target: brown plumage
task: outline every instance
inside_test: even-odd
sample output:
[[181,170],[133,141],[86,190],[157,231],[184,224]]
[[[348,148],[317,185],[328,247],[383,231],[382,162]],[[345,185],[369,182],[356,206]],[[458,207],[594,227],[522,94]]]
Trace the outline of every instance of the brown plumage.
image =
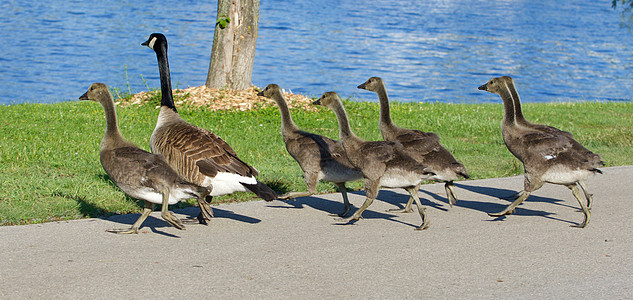
[[238,191],[250,191],[267,201],[271,201],[277,197],[276,193],[264,184],[256,180],[258,171],[241,160],[236,153],[228,144],[215,134],[207,130],[188,123],[182,119],[178,113],[173,101],[169,66],[167,56],[168,45],[165,36],[159,33],[153,33],[143,45],[155,51],[158,62],[162,96],[161,101],[161,107],[156,126],[150,140],[152,152],[163,154],[169,164],[185,179],[195,184],[203,186],[213,186],[213,190],[207,199],[209,203],[212,196],[228,194]]
[[362,172],[365,182],[366,200],[363,204],[347,221],[355,221],[360,219],[364,210],[368,208],[377,196],[380,187],[403,188],[408,191],[415,202],[423,223],[415,229],[428,229],[429,221],[419,199],[417,187],[422,181],[434,175],[426,166],[407,155],[401,143],[386,141],[363,141],[351,131],[347,115],[338,95],[334,92],[326,92],[314,104],[325,106],[333,110],[337,117],[340,131],[340,140],[351,163]]
[[[390,105],[385,85],[382,79],[378,77],[371,77],[364,83],[358,86],[359,89],[363,89],[377,93],[380,104],[380,121],[379,126],[384,140],[398,142],[402,144],[407,154],[416,160],[424,164],[437,175],[432,176],[429,180],[445,182],[445,190],[447,194],[447,198],[450,206],[456,203],[457,199],[455,194],[453,181],[460,177],[468,179],[469,175],[465,167],[455,159],[453,155],[444,147],[440,143],[440,139],[435,133],[399,127],[394,124],[390,115]],[[413,199],[410,198],[404,209],[394,211],[409,212],[412,210],[412,205]]]
[[[584,221],[574,227],[585,227],[589,222],[592,203],[592,195],[587,191],[584,180],[594,173],[602,173],[598,168],[604,165],[599,156],[591,152],[575,140],[570,133],[549,126],[531,123],[524,119],[513,79],[508,76],[491,79],[487,84],[481,85],[479,89],[500,95],[504,105],[504,116],[501,127],[503,139],[509,151],[523,163],[525,172],[524,190],[515,195],[516,200],[501,212],[488,214],[495,217],[511,214],[517,206],[533,192],[537,190],[545,183],[559,184],[567,186],[578,201],[584,213]],[[583,190],[586,202],[582,201],[578,186]]]
[[307,187],[307,192],[292,192],[279,196],[279,199],[287,199],[312,195],[316,193],[317,183],[321,180],[332,182],[338,186],[344,200],[344,211],[339,216],[346,216],[350,209],[345,182],[363,179],[362,173],[350,163],[340,142],[323,136],[301,130],[293,121],[285,99],[279,86],[275,84],[269,84],[259,95],[273,99],[278,105],[281,116],[281,133],[288,153],[297,161],[304,173],[304,177]]
[[168,210],[168,205],[173,204],[186,199],[197,198],[199,203],[203,203],[205,198],[209,193],[211,186],[205,188],[187,182],[179,176],[168,164],[162,156],[144,151],[122,137],[118,128],[115,106],[111,95],[106,85],[101,83],[94,83],[79,99],[99,102],[103,106],[106,117],[106,131],[101,143],[100,160],[104,169],[112,181],[124,192],[131,197],[145,201],[144,211],[137,221],[128,229],[118,230],[108,230],[115,233],[137,233],[143,222],[153,210],[155,204],[162,204],[161,216],[169,223],[179,229],[185,229],[184,224]]

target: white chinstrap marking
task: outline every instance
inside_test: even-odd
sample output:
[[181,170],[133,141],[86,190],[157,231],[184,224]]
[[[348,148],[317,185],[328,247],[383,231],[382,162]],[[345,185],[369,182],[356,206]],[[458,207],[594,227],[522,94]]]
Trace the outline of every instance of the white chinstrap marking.
[[148,47],[152,49],[152,50],[154,49],[154,45],[157,40],[157,38],[153,37],[150,41],[148,45]]

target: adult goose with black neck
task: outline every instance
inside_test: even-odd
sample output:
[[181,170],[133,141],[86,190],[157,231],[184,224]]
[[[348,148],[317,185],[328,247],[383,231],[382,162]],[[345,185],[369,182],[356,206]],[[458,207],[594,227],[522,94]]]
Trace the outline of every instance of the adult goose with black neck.
[[[497,217],[513,213],[516,207],[545,183],[564,185],[570,189],[582,208],[584,215],[584,221],[572,227],[584,227],[589,223],[592,203],[592,196],[587,191],[584,181],[591,175],[595,173],[603,173],[598,168],[604,165],[599,155],[593,153],[572,138],[571,134],[549,126],[531,123],[524,119],[520,107],[520,102],[512,78],[508,76],[493,79],[478,88],[501,96],[504,107],[504,115],[501,126],[503,139],[509,151],[523,163],[525,172],[524,189],[516,195],[516,200],[499,213],[490,213],[489,215]],[[586,199],[582,199],[578,186],[582,189]]]
[[416,229],[420,230],[428,228],[429,221],[419,199],[417,188],[423,180],[435,175],[429,168],[407,155],[401,143],[386,141],[364,141],[352,132],[346,112],[338,95],[334,92],[326,92],[314,104],[330,108],[335,114],[338,119],[340,140],[351,163],[362,172],[365,182],[366,199],[362,206],[349,218],[343,220],[348,221],[357,221],[376,198],[380,187],[397,188],[405,188],[416,203],[422,222]]
[[197,198],[199,203],[203,203],[205,198],[209,193],[211,186],[205,188],[187,182],[183,179],[172,169],[161,155],[149,153],[137,147],[132,143],[124,139],[119,130],[116,115],[116,111],[112,97],[106,85],[101,83],[95,83],[78,99],[95,101],[103,106],[106,118],[106,130],[100,146],[100,159],[102,166],[112,181],[125,193],[131,197],[144,201],[144,212],[129,229],[119,229],[107,230],[110,232],[124,234],[138,233],[138,229],[153,210],[155,204],[162,204],[161,215],[163,219],[173,226],[179,229],[185,229],[182,221],[175,217],[172,212],[168,211],[168,205],[173,204],[186,199]]
[[362,173],[350,163],[340,142],[320,135],[301,130],[293,121],[286,101],[279,86],[275,84],[270,84],[257,95],[273,99],[278,106],[281,116],[281,132],[287,151],[297,162],[303,171],[308,192],[290,192],[280,196],[279,199],[288,199],[308,196],[316,194],[317,183],[321,180],[332,182],[337,185],[342,195],[344,203],[344,211],[338,215],[342,217],[346,216],[350,209],[345,183],[363,178]]
[[[359,89],[363,89],[374,92],[379,96],[380,110],[380,119],[379,126],[384,140],[398,142],[402,144],[407,154],[416,160],[422,163],[432,170],[435,175],[429,178],[429,180],[445,182],[445,189],[450,207],[457,202],[457,198],[455,194],[453,181],[460,177],[468,179],[469,175],[465,167],[459,162],[454,157],[447,149],[440,144],[437,134],[430,132],[423,132],[419,130],[408,129],[396,126],[391,119],[389,99],[385,85],[383,81],[380,77],[371,77],[364,83],[358,86]],[[404,209],[393,211],[410,212],[413,199],[410,198]]]
[[267,201],[271,201],[277,197],[275,192],[255,178],[258,174],[257,170],[240,159],[235,151],[223,140],[214,133],[186,122],[178,113],[173,100],[167,52],[168,47],[167,40],[163,34],[153,33],[143,45],[155,51],[158,62],[162,96],[160,110],[156,126],[151,136],[150,141],[152,152],[163,154],[169,163],[184,179],[201,186],[213,186],[213,190],[207,199],[209,203],[212,196],[224,195],[239,191],[243,192],[250,191]]

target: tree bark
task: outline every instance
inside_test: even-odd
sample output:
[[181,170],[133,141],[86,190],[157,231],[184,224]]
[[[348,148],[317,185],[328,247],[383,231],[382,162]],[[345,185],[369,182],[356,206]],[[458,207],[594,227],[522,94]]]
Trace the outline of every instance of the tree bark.
[[207,88],[213,88],[217,89],[226,88],[236,90],[246,89],[250,87],[253,67],[258,30],[259,8],[259,0],[218,0],[218,20],[230,18],[229,23],[216,22],[215,31],[210,64],[206,84]]

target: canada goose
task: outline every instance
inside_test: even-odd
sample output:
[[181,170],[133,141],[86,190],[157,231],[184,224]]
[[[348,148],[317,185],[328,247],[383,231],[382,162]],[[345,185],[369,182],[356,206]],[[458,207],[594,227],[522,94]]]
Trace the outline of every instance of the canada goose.
[[369,207],[376,197],[380,187],[397,188],[403,188],[407,190],[416,203],[423,223],[415,229],[419,230],[428,228],[429,221],[419,200],[417,186],[424,180],[434,175],[426,166],[407,155],[401,143],[386,141],[366,141],[361,139],[352,132],[349,123],[348,117],[339,97],[335,92],[326,92],[313,104],[327,106],[336,114],[339,125],[340,140],[351,163],[361,171],[365,180],[366,199],[362,206],[349,218],[344,221],[355,221],[360,219],[363,211]]
[[241,160],[236,153],[228,144],[215,134],[205,129],[195,126],[184,121],[178,113],[173,101],[169,67],[167,55],[168,44],[164,35],[159,33],[152,33],[147,41],[141,44],[155,51],[158,62],[162,96],[160,110],[156,126],[151,136],[150,141],[152,152],[162,154],[170,165],[176,170],[178,174],[188,181],[201,186],[214,186],[209,196],[206,200],[210,203],[211,197],[228,194],[239,191],[250,191],[267,201],[271,201],[277,197],[276,193],[267,186],[256,179],[258,171]]
[[[489,213],[490,216],[497,217],[513,213],[516,207],[545,183],[564,185],[571,189],[573,195],[579,203],[584,213],[584,219],[582,223],[571,226],[584,228],[590,220],[590,210],[592,203],[592,197],[587,191],[583,181],[593,173],[603,173],[598,168],[604,165],[599,156],[588,150],[572,138],[571,134],[546,125],[533,124],[523,120],[518,94],[514,88],[513,78],[506,76],[497,78],[493,78],[487,83],[478,88],[501,96],[504,106],[504,116],[501,127],[503,139],[509,151],[523,163],[525,172],[524,190],[518,193],[515,201],[502,211],[497,213]],[[577,186],[581,187],[585,195],[587,205],[582,199]]]
[[211,185],[205,188],[187,182],[179,176],[167,163],[161,155],[153,154],[140,149],[130,142],[124,139],[118,129],[116,111],[112,97],[106,85],[102,83],[94,83],[89,88],[79,99],[99,102],[103,106],[106,117],[106,130],[100,146],[100,160],[104,169],[112,181],[125,193],[131,197],[145,201],[143,213],[129,229],[116,229],[108,230],[109,232],[125,234],[138,233],[138,229],[154,208],[154,204],[162,204],[161,215],[163,219],[173,226],[179,229],[185,229],[183,223],[168,210],[168,205],[176,203],[185,199],[197,198],[201,203],[211,189]]
[[310,133],[299,129],[293,121],[285,99],[279,86],[275,84],[270,84],[257,95],[273,99],[278,105],[281,116],[281,133],[288,152],[297,162],[303,171],[308,192],[292,192],[279,196],[279,199],[287,199],[312,195],[316,193],[317,183],[321,180],[330,181],[337,185],[342,195],[344,203],[344,211],[338,216],[345,217],[350,209],[345,182],[364,178],[362,173],[350,163],[341,143],[321,135]]
[[[383,81],[380,77],[371,77],[364,83],[358,86],[359,89],[363,89],[377,93],[380,104],[380,121],[379,126],[384,140],[402,143],[407,154],[416,160],[422,163],[432,170],[436,175],[432,176],[429,180],[445,182],[445,188],[450,207],[456,203],[457,199],[455,194],[453,181],[461,177],[468,179],[469,175],[465,167],[455,159],[451,153],[439,143],[439,137],[435,133],[403,128],[396,126],[393,122],[390,115],[390,105],[385,85]],[[393,211],[408,212],[412,211],[412,205],[413,199],[411,197],[403,210],[391,210]]]

